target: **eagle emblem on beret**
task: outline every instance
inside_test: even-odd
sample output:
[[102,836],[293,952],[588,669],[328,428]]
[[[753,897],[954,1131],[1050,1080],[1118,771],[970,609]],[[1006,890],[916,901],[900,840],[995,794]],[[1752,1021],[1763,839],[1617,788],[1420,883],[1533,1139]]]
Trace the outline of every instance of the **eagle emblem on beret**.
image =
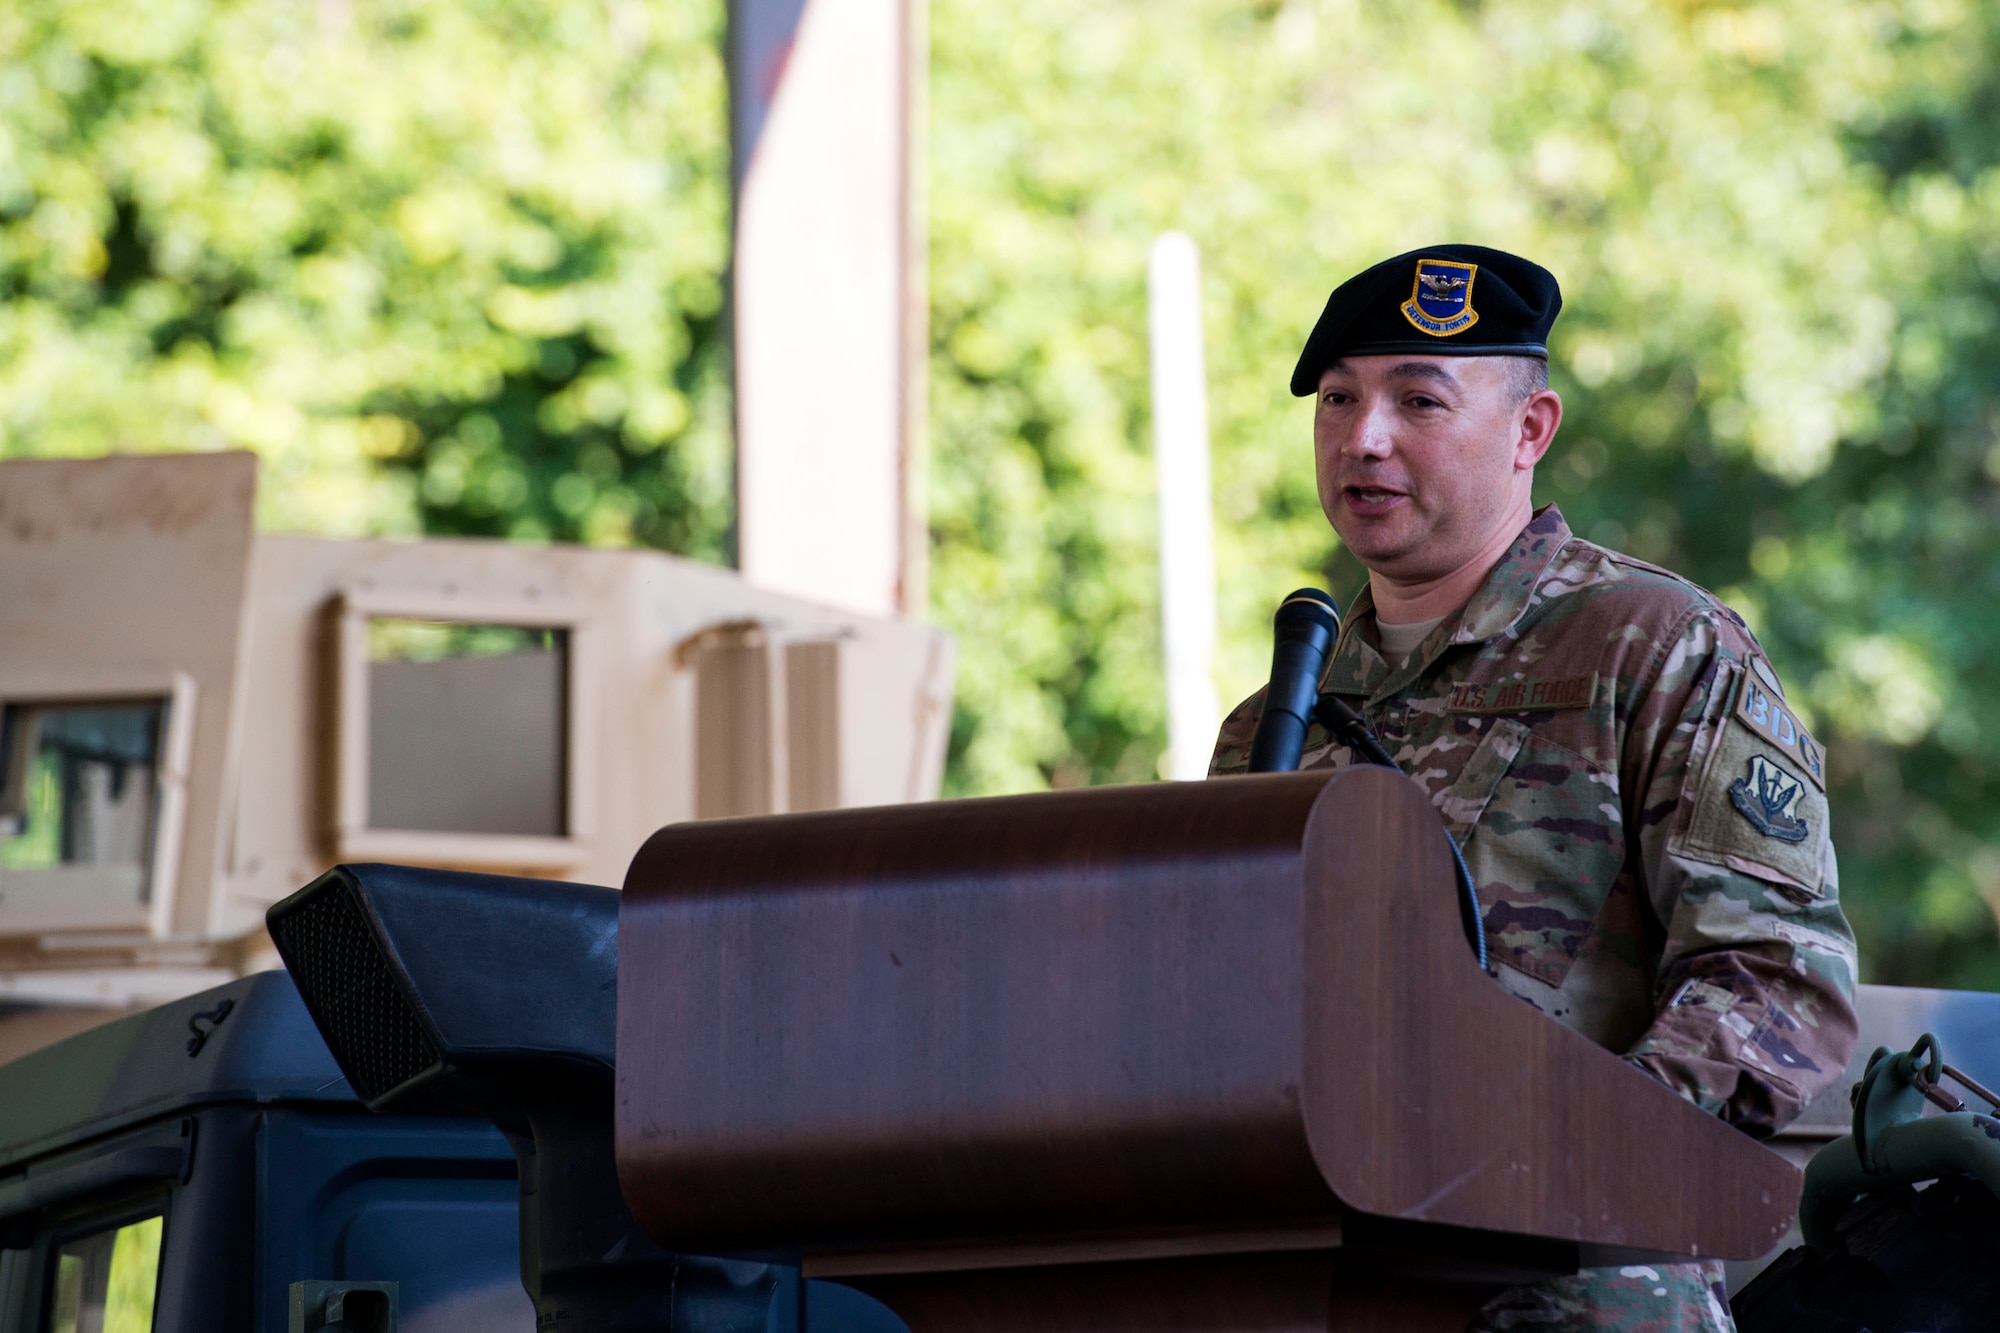
[[1423,257],[1417,260],[1411,298],[1401,306],[1401,312],[1413,326],[1429,335],[1443,337],[1458,333],[1474,325],[1480,317],[1470,302],[1478,265]]

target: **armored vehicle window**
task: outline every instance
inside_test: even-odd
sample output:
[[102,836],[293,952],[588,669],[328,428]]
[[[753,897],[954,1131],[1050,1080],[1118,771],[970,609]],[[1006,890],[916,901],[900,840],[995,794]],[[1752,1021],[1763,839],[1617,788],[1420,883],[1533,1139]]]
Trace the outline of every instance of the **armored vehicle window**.
[[105,1229],[60,1244],[55,1257],[48,1333],[151,1333],[163,1230],[163,1216],[155,1216]]
[[162,699],[119,702],[8,703],[0,714],[0,894],[39,889],[83,907],[129,905],[147,901],[159,806],[158,762],[167,707]]
[[561,837],[566,834],[568,633],[558,629],[373,617],[368,621],[367,814],[372,829]]

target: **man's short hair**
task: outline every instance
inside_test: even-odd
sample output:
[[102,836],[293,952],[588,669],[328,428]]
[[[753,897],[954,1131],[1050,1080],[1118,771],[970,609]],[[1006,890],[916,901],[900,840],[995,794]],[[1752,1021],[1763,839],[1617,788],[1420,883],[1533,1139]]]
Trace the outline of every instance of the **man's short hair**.
[[1547,362],[1544,358],[1527,356],[1508,357],[1507,382],[1513,401],[1519,403],[1533,394],[1547,389],[1549,383]]

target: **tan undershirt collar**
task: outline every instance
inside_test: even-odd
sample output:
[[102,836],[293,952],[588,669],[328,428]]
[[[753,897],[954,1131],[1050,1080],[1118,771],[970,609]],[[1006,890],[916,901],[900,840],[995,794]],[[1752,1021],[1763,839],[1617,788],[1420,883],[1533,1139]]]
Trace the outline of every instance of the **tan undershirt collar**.
[[1441,616],[1423,621],[1404,624],[1391,624],[1380,620],[1378,615],[1376,627],[1384,659],[1393,670],[1401,667],[1410,655],[1447,617]]

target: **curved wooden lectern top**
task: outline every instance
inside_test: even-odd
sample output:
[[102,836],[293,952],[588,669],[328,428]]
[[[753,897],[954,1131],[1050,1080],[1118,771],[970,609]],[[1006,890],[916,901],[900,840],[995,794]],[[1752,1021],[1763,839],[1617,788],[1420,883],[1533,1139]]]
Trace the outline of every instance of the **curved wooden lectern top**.
[[[1077,1327],[1115,1327],[1140,1290],[1160,1296],[1163,1256],[1239,1275],[1232,1290],[1282,1304],[1280,1272],[1339,1272],[1341,1255],[1400,1255],[1380,1270],[1457,1280],[1464,1289],[1436,1325],[1447,1328],[1496,1286],[1605,1255],[1756,1257],[1780,1239],[1797,1201],[1797,1170],[1575,1033],[1505,993],[1475,967],[1459,926],[1449,856],[1437,817],[1415,784],[1383,770],[1357,769],[677,825],[655,834],[631,866],[621,912],[617,1128],[619,1175],[634,1213],[661,1241],[687,1249],[796,1247],[812,1272],[880,1275],[871,1287],[926,1327],[1064,1327],[1053,1314],[1002,1316],[1030,1268],[1069,1293]],[[1403,1299],[1372,1278],[1332,1305],[1353,1311]]]

